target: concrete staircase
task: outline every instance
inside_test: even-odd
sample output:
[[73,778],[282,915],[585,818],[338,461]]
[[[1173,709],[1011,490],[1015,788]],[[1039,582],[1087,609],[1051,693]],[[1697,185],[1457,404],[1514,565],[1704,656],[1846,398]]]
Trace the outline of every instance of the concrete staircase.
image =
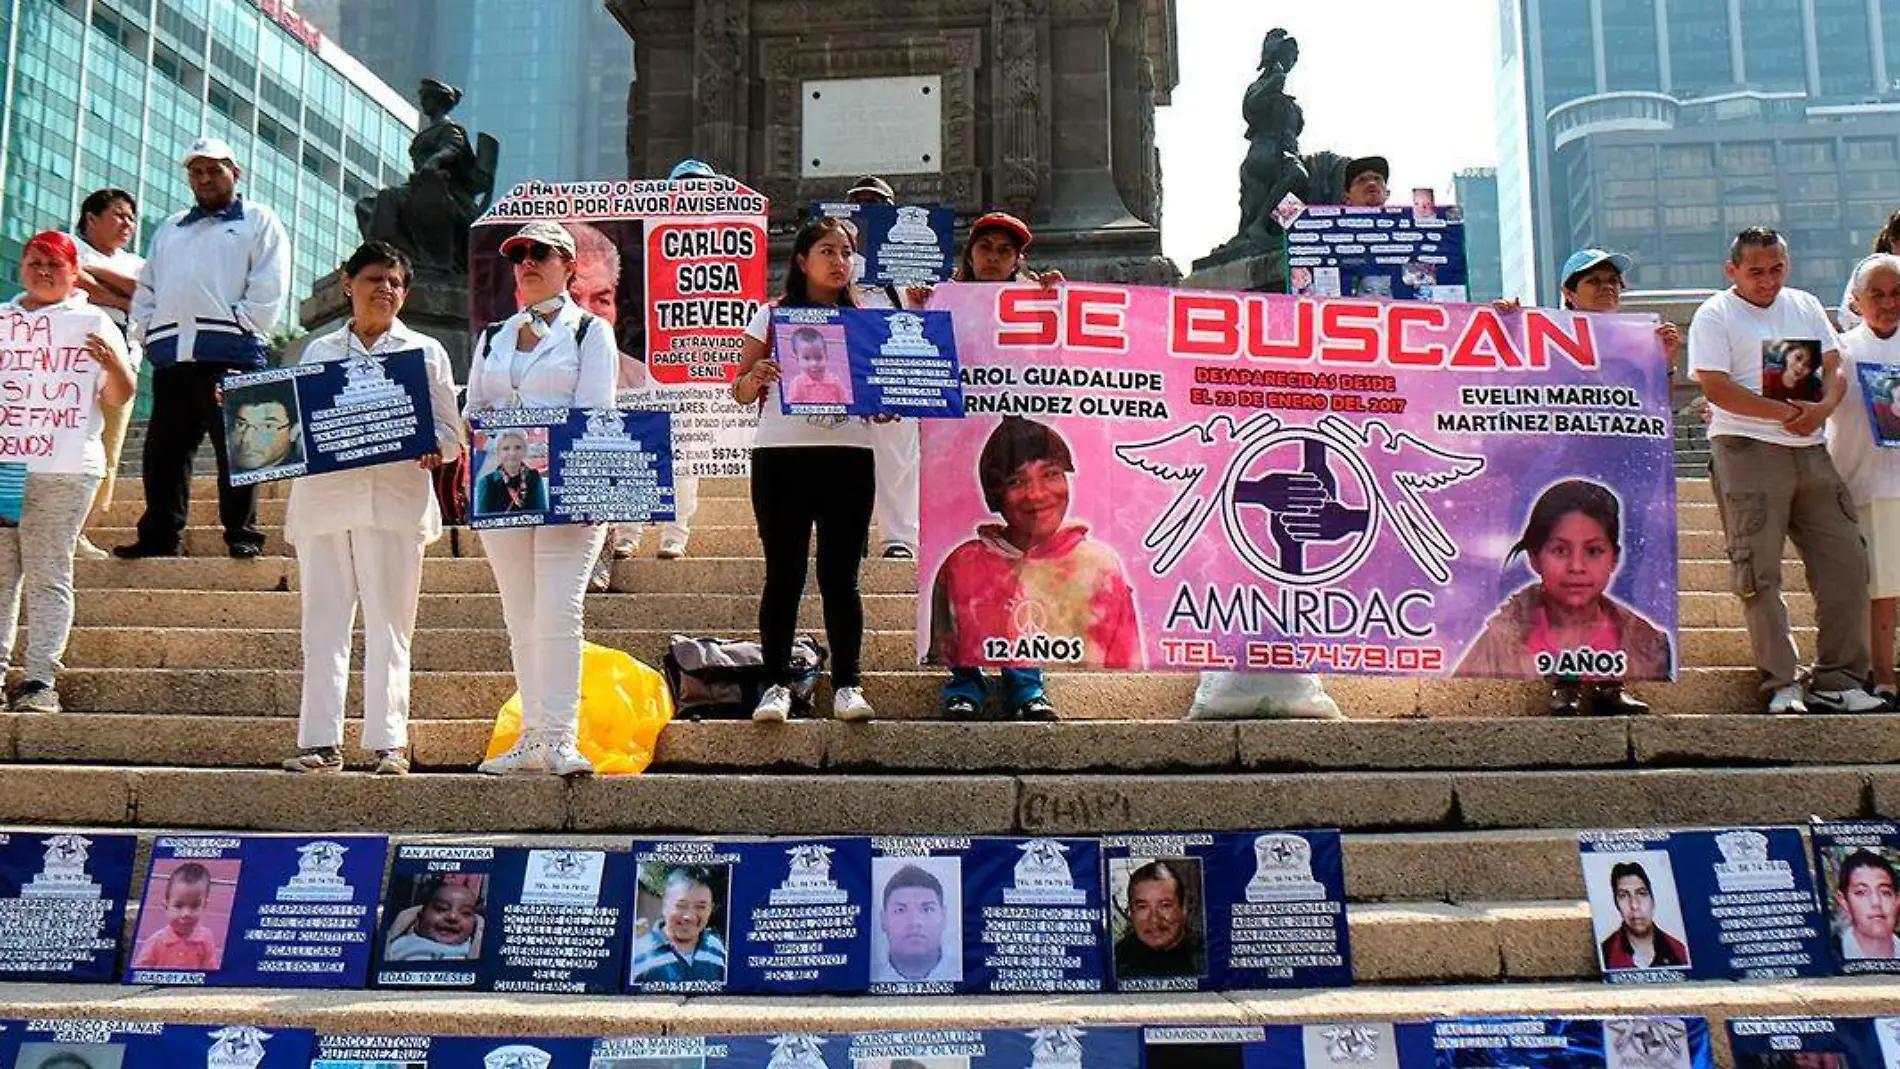
[[[1356,985],[1351,991],[1102,997],[782,999],[208,992],[0,984],[0,1017],[85,1014],[388,1031],[574,1034],[848,1029],[1075,1022],[1227,1023],[1524,1012],[1868,1013],[1900,1010],[1900,983],[1888,979],[1609,990],[1598,983],[1574,837],[1583,828],[1763,823],[1900,815],[1900,716],[1773,718],[1758,715],[1755,680],[1706,481],[1680,482],[1683,681],[1637,689],[1661,714],[1646,719],[1545,719],[1537,685],[1339,677],[1328,686],[1353,719],[1339,722],[1181,723],[1193,676],[1055,673],[1051,689],[1064,724],[933,723],[937,675],[913,666],[914,564],[867,561],[869,691],[881,723],[678,723],[668,728],[649,774],[614,780],[490,779],[473,773],[496,709],[512,690],[498,598],[477,538],[463,531],[430,549],[417,642],[413,776],[297,777],[270,770],[293,747],[300,680],[297,565],[274,538],[258,562],[225,558],[209,479],[196,486],[186,560],[81,562],[78,619],[61,687],[68,713],[0,716],[0,823],[140,829],[385,830],[400,837],[620,844],[630,833],[1079,833],[1331,826],[1344,828]],[[656,663],[671,631],[751,633],[762,572],[743,482],[706,480],[689,560],[619,563],[613,593],[588,597],[589,637]],[[140,508],[135,488],[89,533],[102,546],[125,540]],[[1791,610],[1809,647],[1813,612],[1799,564],[1789,568]],[[285,487],[263,489],[262,521],[280,523]],[[820,629],[814,596],[804,625]]]

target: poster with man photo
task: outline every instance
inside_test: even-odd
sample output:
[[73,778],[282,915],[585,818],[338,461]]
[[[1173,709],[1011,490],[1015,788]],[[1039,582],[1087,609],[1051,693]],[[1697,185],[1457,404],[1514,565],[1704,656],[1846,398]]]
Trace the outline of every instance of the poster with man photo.
[[1812,825],[1810,835],[1827,929],[1828,944],[1838,971],[1847,975],[1900,972],[1900,939],[1894,932],[1900,920],[1900,825],[1877,822],[1833,822]]
[[1710,1029],[1705,1017],[1654,1016],[1650,1017],[1516,1017],[1446,1019],[1427,1026],[1434,1069],[1713,1069]]
[[1815,339],[1770,339],[1762,342],[1762,395],[1767,399],[1816,403],[1823,398],[1822,373],[1823,369],[1821,343]]
[[732,860],[709,848],[674,852],[655,848],[636,849],[634,856],[636,879],[627,988],[630,993],[711,993],[725,990],[729,974]]
[[1887,365],[1856,363],[1853,367],[1856,382],[1868,415],[1868,422],[1876,445],[1885,448],[1900,448],[1900,365]]
[[869,976],[871,993],[950,994],[958,990],[964,978],[963,897],[962,853],[968,849],[968,841],[888,840],[874,840],[871,875],[876,917],[871,927]]
[[364,985],[370,961],[370,939],[388,844],[383,836],[162,836],[155,841],[125,983],[134,985],[247,986],[286,988],[358,988]]
[[471,462],[465,474],[471,506],[469,525],[475,529],[586,523],[644,523],[675,518],[671,415],[662,412],[552,408],[492,412],[470,420]]
[[0,981],[112,982],[117,976],[120,944],[138,840],[132,835],[62,832],[42,834],[0,831],[0,916],[19,919],[19,928],[0,942]]
[[315,1049],[315,1036],[309,1029],[77,1019],[73,1020],[33,1020],[0,1026],[0,1064],[15,1069],[154,1069],[190,1066],[226,1067],[252,1069],[308,1069]]
[[378,356],[359,355],[349,360],[304,364],[227,377],[222,384],[227,449],[235,485],[244,485],[415,459],[438,449],[425,355],[418,349]]
[[306,473],[301,411],[294,377],[285,369],[236,378],[223,388],[222,399],[225,441],[232,485],[245,485],[300,476]]
[[1213,846],[1213,836],[1178,836],[1126,842],[1105,840],[1110,966],[1117,991],[1188,991],[1212,988],[1205,886],[1207,858]]
[[1728,1021],[1729,1042],[1734,1069],[1884,1069],[1900,1063],[1900,1018],[1837,1017],[1781,1017],[1751,1018],[1735,1017]]
[[1601,968],[1608,983],[1642,983],[1708,979],[1762,979],[1825,975],[1830,970],[1804,844],[1798,831],[1791,828],[1738,828],[1703,831],[1601,831],[1580,835],[1580,853]]

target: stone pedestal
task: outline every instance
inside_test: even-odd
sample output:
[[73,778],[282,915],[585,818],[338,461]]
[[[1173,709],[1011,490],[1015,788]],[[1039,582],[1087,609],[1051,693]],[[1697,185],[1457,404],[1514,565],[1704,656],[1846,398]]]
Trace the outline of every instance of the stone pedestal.
[[[468,279],[424,270],[413,280],[400,318],[408,326],[439,341],[444,346],[458,383],[465,381],[472,353],[468,322]],[[311,296],[300,305],[300,321],[308,333],[287,349],[285,361],[295,362],[310,337],[333,330],[350,315],[350,305],[342,287],[342,274],[338,270],[318,280]]]
[[1264,254],[1239,258],[1219,263],[1211,263],[1207,260],[1196,261],[1193,272],[1182,283],[1183,288],[1279,293],[1287,292],[1286,266],[1284,256]]

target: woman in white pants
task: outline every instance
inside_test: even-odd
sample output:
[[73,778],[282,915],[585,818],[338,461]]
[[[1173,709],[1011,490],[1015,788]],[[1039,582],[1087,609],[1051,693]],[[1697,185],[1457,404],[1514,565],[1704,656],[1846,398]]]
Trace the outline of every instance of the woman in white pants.
[[304,668],[297,754],[283,763],[288,772],[333,772],[342,770],[341,744],[354,622],[359,601],[364,617],[364,748],[376,751],[378,775],[407,773],[410,660],[425,546],[441,537],[442,523],[430,472],[461,454],[462,429],[448,356],[438,342],[405,326],[397,317],[407,296],[412,266],[402,251],[376,240],[360,247],[343,266],[344,286],[353,313],[340,329],[312,340],[302,353],[301,364],[364,360],[417,350],[423,352],[437,450],[421,458],[294,479],[283,532],[296,551],[299,567]]
[[[555,525],[481,531],[483,546],[499,587],[521,702],[522,734],[513,748],[479,766],[489,774],[548,772],[566,776],[593,772],[577,743],[584,600],[590,569],[606,532],[601,525]],[[532,221],[502,243],[501,252],[512,263],[515,286],[523,310],[488,331],[475,343],[464,414],[516,408],[614,408],[617,354],[612,329],[576,305],[568,296],[568,284],[575,269],[575,241],[565,226]]]
[[[98,367],[93,396],[88,399],[83,461],[77,472],[28,471],[19,523],[0,528],[0,672],[13,652],[23,586],[28,626],[24,681],[6,697],[6,707],[16,712],[57,713],[61,708],[55,682],[74,617],[74,550],[96,489],[105,472],[105,408],[126,403],[136,388],[134,362],[121,332],[108,316],[75,289],[79,275],[78,250],[72,238],[51,230],[34,236],[23,246],[20,283],[25,292],[0,306],[0,311],[11,315],[43,313],[85,320],[84,352]],[[15,336],[24,342],[32,335],[18,329]]]

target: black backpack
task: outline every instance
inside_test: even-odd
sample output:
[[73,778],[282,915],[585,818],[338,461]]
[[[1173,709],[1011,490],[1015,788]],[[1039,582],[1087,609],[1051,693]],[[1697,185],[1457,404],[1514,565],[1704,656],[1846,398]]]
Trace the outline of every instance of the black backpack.
[[[768,683],[760,642],[672,635],[669,650],[664,659],[663,670],[675,702],[677,717],[684,719],[749,719]],[[792,651],[793,679],[790,685],[795,711],[808,712],[816,683],[828,659],[828,651],[809,636],[795,638]]]

